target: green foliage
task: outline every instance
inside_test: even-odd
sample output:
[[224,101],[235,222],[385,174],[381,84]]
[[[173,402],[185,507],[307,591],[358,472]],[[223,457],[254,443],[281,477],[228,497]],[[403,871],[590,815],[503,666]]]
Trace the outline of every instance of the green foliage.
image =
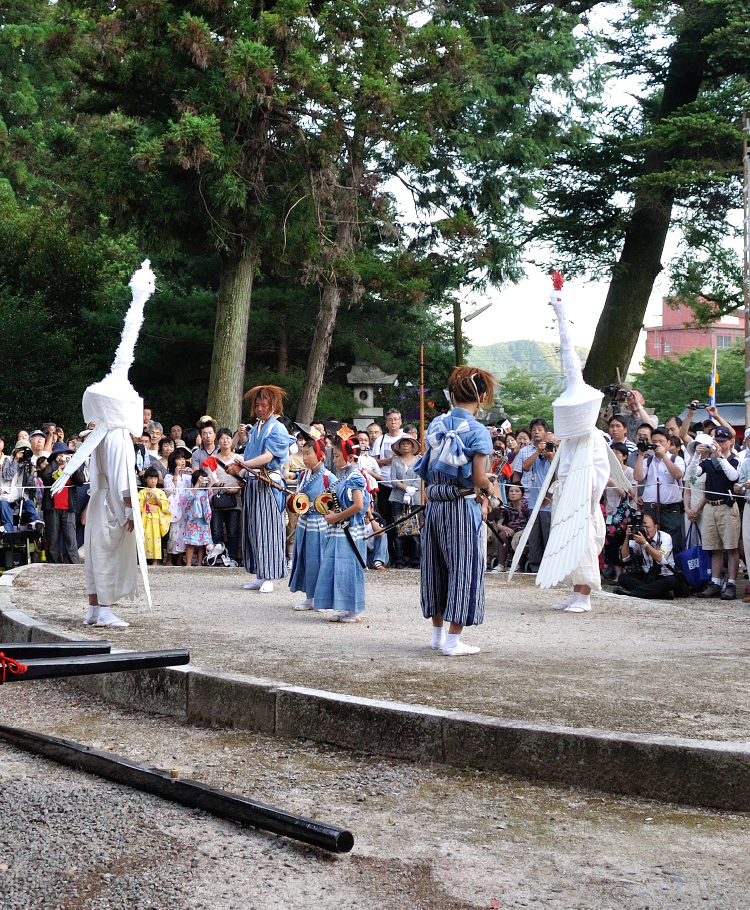
[[539,376],[513,367],[499,382],[498,389],[502,408],[511,420],[515,428],[528,427],[531,420],[536,417],[543,417],[551,426],[553,417],[552,403],[563,389],[559,377]]
[[[671,415],[681,413],[693,399],[697,399],[705,403],[708,392],[713,354],[710,349],[696,349],[674,358],[668,357],[658,360],[645,356],[643,373],[634,377],[633,382],[643,393],[647,403],[662,420]],[[718,352],[717,362],[719,381],[716,392],[718,402],[740,402],[744,400],[744,350],[740,344]]]

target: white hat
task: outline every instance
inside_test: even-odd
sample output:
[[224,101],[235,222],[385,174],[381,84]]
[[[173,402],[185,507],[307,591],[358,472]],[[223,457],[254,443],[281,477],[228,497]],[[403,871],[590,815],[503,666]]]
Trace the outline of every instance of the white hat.
[[84,393],[82,404],[84,420],[88,423],[104,424],[109,429],[122,428],[135,435],[141,435],[143,428],[143,401],[128,379],[128,372],[134,358],[134,349],[143,320],[144,305],[155,289],[155,274],[151,271],[149,260],[144,260],[140,268],[132,277],[129,284],[132,290],[133,300],[126,316],[121,338],[111,370],[103,380],[88,387]]
[[565,300],[561,292],[563,280],[559,273],[553,272],[554,289],[551,295],[550,302],[557,315],[561,343],[563,363],[567,378],[567,388],[553,403],[554,425],[555,434],[559,439],[572,438],[590,432],[595,429],[604,393],[584,383],[581,364],[570,335]]
[[693,441],[687,444],[686,451],[691,458],[695,453],[696,447],[700,445],[711,446],[715,445],[712,437],[704,433],[698,433]]

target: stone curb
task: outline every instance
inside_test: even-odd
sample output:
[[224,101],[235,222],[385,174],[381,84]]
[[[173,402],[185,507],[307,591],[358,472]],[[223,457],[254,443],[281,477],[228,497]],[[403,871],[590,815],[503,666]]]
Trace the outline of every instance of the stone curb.
[[[192,666],[69,679],[78,687],[120,705],[144,711],[180,717],[194,723],[213,724],[313,741],[408,761],[441,763],[455,767],[498,771],[529,778],[622,794],[734,811],[750,811],[750,744],[684,739],[540,725],[327,692],[243,675],[208,671]],[[0,592],[0,641],[68,640],[76,636],[48,626],[15,609],[7,594]]]

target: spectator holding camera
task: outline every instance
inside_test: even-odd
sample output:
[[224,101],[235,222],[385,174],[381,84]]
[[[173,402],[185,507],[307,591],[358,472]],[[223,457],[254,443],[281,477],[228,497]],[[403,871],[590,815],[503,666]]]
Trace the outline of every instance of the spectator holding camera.
[[[530,512],[533,511],[557,450],[557,440],[553,433],[548,431],[538,445],[537,450],[538,454],[531,473],[531,487],[525,487]],[[551,524],[551,513],[550,508],[551,496],[547,494],[538,514],[537,519],[532,528],[528,541],[528,571],[536,573],[539,569],[549,537]]]
[[[703,511],[702,531],[703,547],[711,552],[712,574],[711,583],[696,596],[704,598],[720,597],[724,600],[736,599],[736,581],[739,565],[739,550],[740,522],[738,506],[733,497],[733,485],[739,478],[737,458],[732,455],[733,434],[728,428],[721,426],[716,431],[712,443],[697,446],[696,450],[701,459],[699,463],[692,461],[688,468],[688,476],[705,476],[705,491],[706,507]],[[726,548],[728,557],[727,582],[722,591],[723,552]]]
[[622,415],[627,428],[627,437],[632,440],[636,438],[639,429],[642,424],[647,424],[651,429],[657,425],[657,419],[646,412],[644,395],[637,389],[627,390],[622,388],[617,390],[615,397],[607,410],[607,418],[614,416],[615,405],[625,406],[625,411]]
[[537,417],[532,420],[530,426],[531,440],[520,449],[513,462],[513,471],[512,480],[516,483],[520,482],[526,491],[530,491],[536,480],[532,475],[536,474],[535,466],[538,459],[544,451],[546,442],[546,436],[549,429],[547,422],[543,418]]
[[48,557],[52,563],[61,563],[66,560],[72,564],[80,564],[76,534],[76,513],[78,509],[78,487],[83,486],[85,479],[83,468],[79,468],[67,479],[65,487],[60,493],[52,494],[50,488],[74,453],[64,442],[57,442],[53,444],[49,462],[40,471],[39,475],[44,487],[42,506],[46,525],[48,548]]
[[12,457],[7,459],[2,466],[0,494],[0,523],[4,532],[10,533],[14,531],[14,511],[20,511],[20,521],[35,530],[42,530],[45,524],[39,518],[35,502],[36,487],[35,482],[35,470],[32,461],[32,449],[30,443],[25,440],[19,440],[14,447]]
[[642,499],[644,508],[656,516],[657,525],[670,535],[674,553],[679,553],[683,548],[683,524],[681,515],[683,494],[682,481],[685,471],[685,459],[669,454],[669,433],[664,427],[658,427],[651,435],[650,442],[637,442],[638,454],[633,470],[635,481],[643,484]]
[[620,554],[624,569],[618,580],[620,586],[615,589],[615,594],[626,595],[647,599],[673,599],[676,581],[674,574],[674,560],[671,536],[666,532],[661,531],[654,515],[649,512],[643,512],[640,523],[627,524]]

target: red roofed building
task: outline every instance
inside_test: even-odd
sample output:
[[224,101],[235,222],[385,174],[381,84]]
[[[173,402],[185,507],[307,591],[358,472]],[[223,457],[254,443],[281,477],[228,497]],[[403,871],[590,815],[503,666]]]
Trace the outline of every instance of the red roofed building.
[[668,306],[665,298],[663,298],[662,311],[662,326],[647,327],[646,355],[660,361],[665,356],[682,354],[697,348],[724,349],[744,340],[744,328],[739,317],[726,317],[719,322],[697,329],[685,325],[693,320],[694,314],[690,307],[683,305],[673,309]]

